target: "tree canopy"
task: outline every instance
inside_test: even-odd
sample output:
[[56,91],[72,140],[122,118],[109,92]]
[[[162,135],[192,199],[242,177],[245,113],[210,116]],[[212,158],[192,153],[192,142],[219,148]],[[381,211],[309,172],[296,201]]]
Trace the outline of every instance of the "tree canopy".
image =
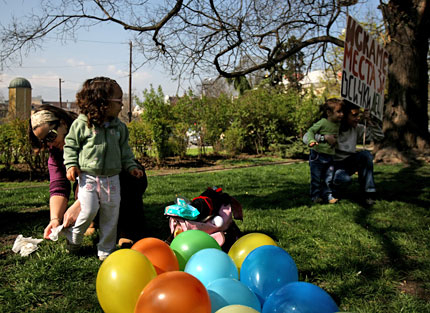
[[[343,41],[338,38],[344,26],[347,10],[351,15],[358,0],[182,0],[171,1],[143,0],[40,0],[40,9],[23,19],[14,19],[11,23],[0,27],[0,64],[11,63],[33,48],[40,48],[46,35],[55,32],[60,39],[73,37],[78,29],[102,23],[114,23],[135,34],[135,45],[139,47],[144,62],[160,62],[177,78],[220,75],[226,78],[236,78],[259,71],[272,69],[298,53],[304,54],[304,63],[310,66],[316,62],[322,67],[324,63],[328,45],[343,46]],[[429,148],[428,115],[428,64],[430,17],[429,0],[379,0],[379,8],[383,14],[386,37],[385,45],[390,55],[388,81],[388,91],[384,116],[384,130],[387,135],[384,143],[376,148],[398,154],[398,158],[405,160],[405,151],[414,150],[425,151]],[[383,159],[388,154],[381,154]]]
[[[342,47],[344,43],[338,39],[339,29],[336,22],[345,9],[336,1],[319,0],[315,1],[301,0],[278,1],[274,0],[179,0],[175,1],[107,0],[84,1],[80,0],[42,0],[38,11],[21,20],[15,19],[8,25],[2,25],[0,36],[1,44],[0,61],[4,63],[33,48],[40,48],[44,38],[49,33],[55,33],[61,39],[73,37],[78,29],[101,23],[113,23],[135,33],[134,45],[139,47],[145,61],[160,61],[168,67],[173,75],[177,76],[207,74],[208,70],[226,77],[237,77],[263,69],[268,69],[306,48],[309,63],[323,56],[329,42]],[[294,45],[289,44],[294,37]]]

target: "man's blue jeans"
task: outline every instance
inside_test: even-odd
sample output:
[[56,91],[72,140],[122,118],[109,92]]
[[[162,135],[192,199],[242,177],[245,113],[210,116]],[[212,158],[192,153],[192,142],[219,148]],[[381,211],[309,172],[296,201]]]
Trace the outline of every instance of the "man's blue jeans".
[[331,199],[332,197],[331,185],[333,178],[334,169],[333,164],[333,156],[326,154],[317,152],[312,149],[311,148],[309,157],[309,161],[311,177],[310,191],[311,199],[314,200],[318,198],[321,198],[326,201]]
[[341,161],[335,161],[334,164],[335,170],[334,177],[333,181],[334,187],[350,183],[352,179],[351,176],[356,172],[358,172],[358,179],[360,186],[361,191],[369,193],[376,192],[373,173],[373,157],[369,151],[365,150],[356,153],[352,155]]

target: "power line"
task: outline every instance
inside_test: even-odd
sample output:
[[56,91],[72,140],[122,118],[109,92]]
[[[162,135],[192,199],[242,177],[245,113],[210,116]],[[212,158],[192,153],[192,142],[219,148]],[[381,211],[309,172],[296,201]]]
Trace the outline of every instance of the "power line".
[[58,40],[66,42],[82,42],[95,43],[108,44],[112,44],[127,45],[130,43],[128,42],[119,42],[101,41],[94,40],[78,39],[68,38],[64,38],[58,39],[60,38],[51,37],[47,36],[46,39],[49,39],[58,41]]
[[127,62],[120,62],[118,63],[113,63],[95,64],[89,64],[77,65],[61,66],[63,65],[55,66],[27,66],[13,67],[11,68],[20,69],[35,69],[42,68],[40,69],[49,68],[71,68],[82,67],[95,66],[99,66],[114,65],[127,64]]

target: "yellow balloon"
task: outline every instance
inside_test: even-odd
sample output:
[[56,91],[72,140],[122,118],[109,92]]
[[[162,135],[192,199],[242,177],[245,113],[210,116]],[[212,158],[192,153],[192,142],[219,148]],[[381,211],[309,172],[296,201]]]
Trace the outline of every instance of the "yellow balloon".
[[261,246],[266,245],[272,245],[277,246],[274,240],[270,237],[264,234],[260,233],[252,233],[245,235],[237,240],[231,247],[228,254],[231,257],[240,273],[241,266],[244,260],[249,253],[253,250]]
[[250,307],[242,305],[230,305],[222,308],[215,312],[216,313],[259,313],[258,311]]
[[101,264],[97,275],[96,288],[98,300],[105,313],[133,313],[138,299],[142,290],[152,279],[156,277],[156,272],[153,266],[147,257],[141,253],[137,251],[129,249],[122,249],[114,252]]

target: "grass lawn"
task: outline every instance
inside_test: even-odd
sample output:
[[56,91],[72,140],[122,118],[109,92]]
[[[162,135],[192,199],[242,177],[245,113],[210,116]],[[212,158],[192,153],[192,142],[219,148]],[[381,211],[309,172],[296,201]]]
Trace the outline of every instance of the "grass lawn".
[[[270,236],[294,258],[299,271],[299,280],[316,284],[328,292],[337,303],[341,311],[370,313],[375,312],[430,312],[430,165],[407,167],[399,165],[375,165],[375,178],[379,196],[375,205],[369,209],[360,205],[356,178],[351,186],[344,191],[345,198],[335,205],[311,205],[308,194],[309,186],[309,168],[307,163],[283,165],[259,166],[222,171],[198,173],[185,173],[163,176],[152,175],[148,178],[149,184],[144,200],[146,218],[142,223],[149,236],[165,239],[169,234],[167,221],[163,214],[164,207],[172,203],[178,194],[192,199],[210,186],[218,186],[241,202],[244,209],[244,221],[236,223],[243,232],[262,232]],[[48,183],[24,183],[0,183],[0,264],[2,273],[0,277],[0,312],[102,312],[97,299],[95,282],[100,262],[93,252],[93,238],[86,237],[84,243],[92,251],[86,256],[66,255],[64,239],[55,242],[42,241],[39,249],[28,257],[22,257],[10,251],[17,235],[21,234],[25,237],[41,238],[49,217],[48,204]]]

